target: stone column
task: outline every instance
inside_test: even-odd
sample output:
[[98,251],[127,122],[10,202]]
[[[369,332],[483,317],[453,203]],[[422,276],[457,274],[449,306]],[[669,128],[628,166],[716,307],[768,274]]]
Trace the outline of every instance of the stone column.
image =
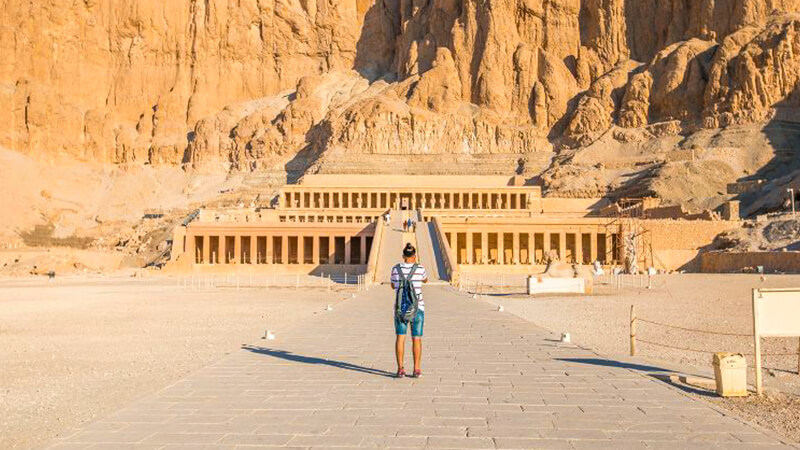
[[298,264],[304,264],[304,252],[305,250],[304,237],[305,236],[301,235],[297,238],[298,242],[297,249],[298,254],[297,258]]
[[605,235],[606,251],[606,263],[609,264],[613,263],[614,259],[614,253],[612,233],[607,230]]
[[578,264],[583,264],[583,260],[582,237],[583,235],[580,228],[575,235],[575,262]]
[[242,263],[241,254],[241,235],[236,234],[238,235],[234,235],[234,255],[233,260],[235,264],[240,264]]
[[545,260],[545,262],[550,254],[551,239],[550,241],[550,234],[546,229],[543,233],[543,255]]
[[345,251],[344,260],[345,264],[352,264],[351,255],[351,251],[352,241],[350,236],[345,236]]
[[366,241],[366,235],[361,235],[360,238],[360,251],[361,259],[360,264],[367,264],[368,262],[367,248]]
[[598,233],[596,231],[592,231],[590,234],[590,259],[593,264],[595,262],[594,261],[598,260],[597,247],[597,237]]
[[520,240],[520,234],[515,232],[513,235],[513,250],[512,254],[513,260],[513,264],[518,265],[520,264],[520,255],[521,251]]
[[535,239],[536,233],[532,232],[528,234],[528,264],[536,264],[535,245]]
[[289,244],[288,235],[283,235],[281,238],[281,262],[284,266],[288,264],[289,249]]
[[317,234],[315,234],[312,239],[312,262],[315,266],[320,264],[319,251],[320,253],[320,236]]
[[566,257],[566,232],[562,231],[559,236],[559,257],[560,261],[565,262],[567,262]]
[[497,232],[498,238],[497,240],[498,244],[498,249],[497,251],[498,255],[497,262],[501,265],[506,264],[505,258],[504,235],[505,233],[501,231]]
[[488,232],[482,230],[481,235],[481,247],[482,251],[481,260],[480,264],[488,264],[489,252],[489,245]]
[[258,240],[258,236],[257,235],[254,235],[250,236],[250,264],[258,264],[257,244]]
[[466,234],[466,240],[467,260],[467,264],[475,264],[474,257],[474,251],[473,234],[471,230],[468,230]]
[[[184,254],[191,255],[191,264],[195,264],[197,260],[197,254],[195,246],[195,236],[187,233],[185,236],[185,249]],[[177,245],[174,243],[173,241],[173,245]]]
[[228,253],[227,245],[227,241],[226,236],[223,235],[219,237],[219,252],[217,256],[217,259],[220,264],[227,264],[227,251]]
[[203,241],[202,258],[203,264],[210,264],[210,236],[208,235],[204,235],[203,237]]
[[272,234],[266,236],[266,241],[265,258],[266,264],[273,264],[274,253],[273,238]]
[[477,209],[483,209],[483,194],[484,193],[481,192],[477,193],[478,198],[477,205]]

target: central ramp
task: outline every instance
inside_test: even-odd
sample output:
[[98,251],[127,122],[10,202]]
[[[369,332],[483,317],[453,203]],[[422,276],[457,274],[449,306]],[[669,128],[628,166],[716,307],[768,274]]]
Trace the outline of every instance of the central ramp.
[[[379,254],[375,282],[382,284],[389,283],[392,268],[402,260],[402,251],[406,244],[410,243],[418,249],[418,260],[420,264],[424,265],[428,273],[430,283],[443,284],[448,282],[447,273],[443,259],[443,254],[435,238],[435,229],[433,223],[419,221],[420,214],[416,211],[393,211],[390,225],[384,229]],[[416,232],[404,232],[402,223],[410,217],[417,222]],[[380,226],[386,226],[381,222]]]
[[392,211],[390,224],[387,228],[382,222],[378,226],[385,226],[380,247],[375,282],[381,284],[388,284],[390,280],[391,272],[392,267],[401,261],[402,250],[407,242],[415,244],[412,233],[404,233],[402,223],[409,217],[407,211]]

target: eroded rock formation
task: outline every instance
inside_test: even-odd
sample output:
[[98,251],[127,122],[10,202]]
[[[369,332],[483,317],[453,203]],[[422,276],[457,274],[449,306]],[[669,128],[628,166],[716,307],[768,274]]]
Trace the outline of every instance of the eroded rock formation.
[[0,0],[0,102],[11,107],[0,109],[0,145],[47,159],[59,155],[94,161],[117,163],[183,164],[187,169],[217,172],[263,170],[295,162],[304,168],[324,153],[403,154],[527,154],[587,146],[608,133],[622,141],[767,120],[782,108],[798,107],[800,67],[800,3],[795,0],[437,0],[177,0],[168,2],[109,0],[35,2]]

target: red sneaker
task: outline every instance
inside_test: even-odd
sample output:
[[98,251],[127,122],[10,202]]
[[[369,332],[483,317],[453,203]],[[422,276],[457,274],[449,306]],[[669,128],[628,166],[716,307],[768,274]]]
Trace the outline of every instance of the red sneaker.
[[412,377],[413,378],[420,378],[422,375],[421,370],[414,370]]
[[406,376],[406,372],[405,372],[404,368],[399,368],[395,377],[396,378],[402,378]]

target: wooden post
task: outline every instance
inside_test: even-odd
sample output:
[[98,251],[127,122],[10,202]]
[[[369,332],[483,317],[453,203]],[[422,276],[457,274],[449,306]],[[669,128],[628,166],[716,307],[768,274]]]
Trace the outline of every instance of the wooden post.
[[754,353],[755,367],[756,389],[758,395],[762,396],[761,352],[760,340],[758,322],[758,308],[757,299],[759,294],[757,289],[752,289],[754,331]]
[[630,356],[636,356],[636,316],[635,305],[631,305],[630,322]]

